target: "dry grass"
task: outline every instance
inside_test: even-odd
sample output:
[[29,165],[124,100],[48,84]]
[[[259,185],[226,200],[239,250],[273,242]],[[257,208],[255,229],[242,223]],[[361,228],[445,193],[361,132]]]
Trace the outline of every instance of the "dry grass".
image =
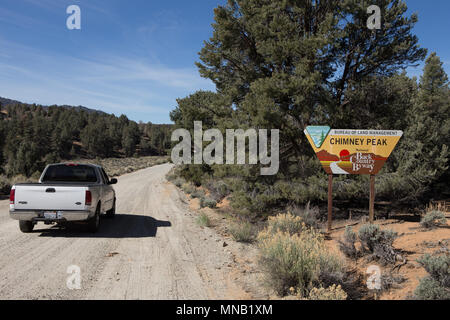
[[203,227],[211,227],[212,225],[211,221],[207,214],[203,212],[201,212],[197,218],[196,223],[197,221],[197,224]]
[[325,300],[329,301],[332,300],[346,300],[347,298],[347,293],[342,289],[340,285],[335,285],[334,283],[333,285],[327,288],[319,287],[321,288],[314,288],[309,292],[309,296],[308,300]]
[[436,201],[434,202],[430,202],[428,206],[426,207],[425,212],[436,211],[440,211],[445,213],[449,213],[450,211],[450,201]]
[[169,161],[169,158],[165,156],[145,156],[147,157],[131,158],[111,158],[90,160],[88,159],[83,159],[71,160],[80,163],[89,163],[101,165],[105,170],[110,177],[115,177],[149,167],[165,163]]
[[308,227],[306,225],[301,217],[292,215],[291,212],[287,214],[280,214],[276,216],[272,216],[268,218],[267,231],[272,234],[276,234],[277,232],[288,233],[289,235],[300,234],[303,229]]
[[257,229],[256,228],[252,223],[248,222],[235,222],[229,227],[229,231],[235,241],[240,242],[249,243],[253,242],[256,238]]

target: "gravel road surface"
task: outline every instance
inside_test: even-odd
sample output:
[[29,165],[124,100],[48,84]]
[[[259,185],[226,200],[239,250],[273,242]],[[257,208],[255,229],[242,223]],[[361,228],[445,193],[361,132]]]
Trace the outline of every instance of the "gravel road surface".
[[[163,164],[119,177],[119,182],[115,187],[117,198],[117,213],[114,219],[102,219],[99,232],[95,234],[86,233],[81,226],[64,229],[39,223],[30,235],[19,232],[18,222],[9,218],[9,200],[0,200],[0,299],[233,299],[238,289],[232,282],[226,268],[230,261],[219,237],[214,231],[197,225],[193,216],[176,187],[166,181],[165,175],[173,165]],[[81,279],[80,289],[68,289],[67,278],[74,279],[67,269],[71,266],[79,267]]]

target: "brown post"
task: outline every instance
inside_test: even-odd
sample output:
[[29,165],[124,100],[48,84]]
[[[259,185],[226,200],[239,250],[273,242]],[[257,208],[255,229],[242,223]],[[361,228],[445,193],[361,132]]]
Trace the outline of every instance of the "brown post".
[[328,225],[327,232],[330,233],[331,233],[332,225],[332,190],[333,174],[329,174],[328,185]]
[[375,190],[375,175],[370,175],[370,191],[369,210],[369,222],[372,223],[374,222],[374,208]]

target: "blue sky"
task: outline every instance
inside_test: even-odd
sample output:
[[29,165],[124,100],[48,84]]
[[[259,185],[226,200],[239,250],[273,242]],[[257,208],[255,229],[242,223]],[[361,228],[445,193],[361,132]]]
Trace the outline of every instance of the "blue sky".
[[[170,123],[169,113],[176,105],[176,100],[200,89],[214,90],[214,85],[209,81],[200,77],[194,64],[204,41],[212,35],[213,9],[220,4],[225,4],[225,0],[160,1],[148,0],[82,0],[1,0],[0,5],[0,96],[31,103],[81,105],[119,115],[126,114],[130,119],[156,123]],[[450,74],[450,43],[448,34],[450,27],[450,2],[446,0],[436,0],[428,2],[420,0],[406,0],[410,11],[419,13],[419,22],[415,29],[422,46],[438,53],[445,65],[446,71]],[[81,7],[81,30],[67,30],[66,25],[66,7],[75,3]],[[410,74],[420,76],[420,68],[408,70]]]

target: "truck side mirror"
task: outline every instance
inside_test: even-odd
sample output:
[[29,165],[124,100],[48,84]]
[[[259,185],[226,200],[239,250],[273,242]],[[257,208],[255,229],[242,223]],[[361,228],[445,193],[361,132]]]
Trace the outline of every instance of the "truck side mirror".
[[110,185],[115,184],[119,181],[115,178],[112,178],[109,183]]

